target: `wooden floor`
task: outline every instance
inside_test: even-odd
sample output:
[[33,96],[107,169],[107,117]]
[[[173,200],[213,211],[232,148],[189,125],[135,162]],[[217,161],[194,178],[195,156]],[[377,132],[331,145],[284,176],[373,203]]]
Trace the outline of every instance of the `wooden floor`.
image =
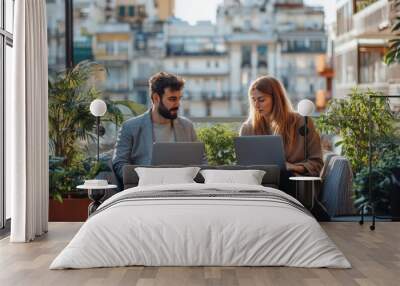
[[49,233],[43,237],[31,243],[25,244],[10,244],[7,237],[0,241],[0,286],[35,285],[53,285],[57,286],[66,285],[70,286],[81,285],[135,285],[139,286],[156,285],[176,286],[181,285],[253,285],[257,286],[266,285],[380,285],[388,286],[393,285],[400,285],[400,223],[390,222],[377,223],[377,229],[373,232],[368,229],[369,224],[361,226],[353,222],[322,223],[324,229],[343,252],[352,264],[353,268],[348,270],[332,269],[311,269],[280,267],[132,267],[77,270],[48,270],[49,264],[79,229],[81,223],[50,223]]

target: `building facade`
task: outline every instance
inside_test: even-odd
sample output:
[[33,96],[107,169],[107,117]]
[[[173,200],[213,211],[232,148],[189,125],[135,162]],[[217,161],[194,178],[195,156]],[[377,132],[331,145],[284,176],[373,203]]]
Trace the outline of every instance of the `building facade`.
[[197,117],[208,116],[229,116],[231,111],[229,99],[230,95],[229,72],[230,74],[226,45],[223,37],[217,34],[216,26],[209,22],[200,22],[195,25],[191,25],[186,22],[176,19],[172,19],[166,26],[166,45],[167,51],[166,56],[163,61],[165,70],[182,76],[186,81],[184,93],[183,110],[184,114]]
[[337,4],[337,33],[335,41],[335,54],[334,52],[336,80],[335,96],[342,97],[350,93],[351,89],[356,86],[361,89],[365,90],[369,88],[383,93],[389,95],[400,94],[400,66],[397,64],[387,67],[383,62],[383,58],[389,42],[394,36],[391,29],[395,19],[394,10],[394,1],[382,0],[373,1],[347,0],[340,0]]
[[[301,99],[306,98],[314,100],[319,92],[324,89],[324,77],[318,74],[316,67],[318,56],[325,54],[326,48],[326,35],[324,27],[324,11],[305,6],[302,0],[225,0],[218,6],[216,23],[202,22],[192,25],[173,17],[175,1],[125,0],[103,0],[99,1],[79,0],[74,2],[74,49],[75,63],[85,59],[89,59],[104,64],[108,72],[108,78],[104,84],[104,95],[113,99],[129,99],[149,106],[148,80],[151,75],[162,70],[178,74],[184,78],[186,82],[182,113],[187,116],[197,117],[208,116],[238,116],[247,114],[248,110],[247,94],[250,83],[258,77],[264,75],[274,75],[282,81],[294,105]],[[56,43],[62,38],[63,29],[59,22],[51,20],[50,29],[56,37],[49,37],[49,47],[56,56],[62,54],[63,46]],[[63,10],[60,1],[49,1],[48,6],[49,11]],[[58,56],[52,67],[58,68],[63,59]]]
[[277,36],[274,21],[274,10],[272,1],[225,1],[222,5],[218,7],[217,14],[217,24],[218,32],[225,40],[228,52],[227,52],[229,67],[230,103],[231,115],[242,115],[247,113],[247,93],[250,83],[260,75],[271,74],[276,74],[277,68],[276,60],[277,56],[276,48],[277,44]]
[[317,73],[317,64],[320,57],[326,54],[327,46],[327,35],[324,23],[324,13],[321,8],[309,7],[305,6],[299,1],[280,1],[276,6],[276,22],[278,34],[278,59],[277,74],[284,84],[287,91],[291,98],[293,104],[303,99],[307,98],[315,102],[317,95],[327,88],[324,78]]

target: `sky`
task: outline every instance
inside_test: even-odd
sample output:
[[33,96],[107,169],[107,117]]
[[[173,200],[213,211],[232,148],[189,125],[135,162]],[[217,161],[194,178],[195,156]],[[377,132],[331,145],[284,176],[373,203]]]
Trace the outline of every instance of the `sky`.
[[[194,25],[198,20],[207,20],[211,21],[215,23],[216,11],[217,5],[223,2],[222,0],[176,0],[176,6],[175,11],[176,17],[180,18]],[[305,4],[312,6],[323,6],[325,10],[326,19],[325,23],[330,23],[335,20],[335,16],[336,12],[335,7],[336,0],[304,0]]]

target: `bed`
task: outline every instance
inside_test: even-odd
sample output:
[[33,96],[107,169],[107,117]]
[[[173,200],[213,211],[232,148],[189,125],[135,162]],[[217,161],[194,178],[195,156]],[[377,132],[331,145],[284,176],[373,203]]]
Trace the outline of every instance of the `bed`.
[[275,188],[268,186],[275,177],[271,175],[276,169],[269,167],[262,167],[269,170],[263,178],[262,185],[255,185],[232,183],[200,183],[164,184],[145,186],[134,186],[137,175],[133,173],[134,167],[129,167],[129,171],[132,175],[126,184],[128,188],[105,201],[98,209],[84,224],[72,240],[50,265],[50,269],[109,267],[137,265],[152,266],[277,266],[351,268],[350,264],[343,254],[330,239],[314,218],[298,201]]

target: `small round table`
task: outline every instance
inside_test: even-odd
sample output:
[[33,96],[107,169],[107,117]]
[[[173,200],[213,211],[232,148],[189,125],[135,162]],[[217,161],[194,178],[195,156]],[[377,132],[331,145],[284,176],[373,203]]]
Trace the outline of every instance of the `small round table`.
[[320,177],[302,176],[293,176],[288,179],[296,182],[296,199],[300,199],[298,197],[298,183],[301,182],[312,182],[311,193],[312,191],[311,198],[311,203],[306,205],[309,209],[312,209],[314,207],[315,195],[315,182],[320,182],[321,180],[321,178]]
[[80,185],[75,188],[82,189],[84,189],[88,190],[88,196],[91,201],[92,199],[92,201],[88,207],[88,213],[89,217],[93,212],[95,212],[98,207],[101,203],[101,198],[102,200],[105,194],[105,189],[110,189],[117,188],[117,186],[115,185],[94,186],[92,185]]

